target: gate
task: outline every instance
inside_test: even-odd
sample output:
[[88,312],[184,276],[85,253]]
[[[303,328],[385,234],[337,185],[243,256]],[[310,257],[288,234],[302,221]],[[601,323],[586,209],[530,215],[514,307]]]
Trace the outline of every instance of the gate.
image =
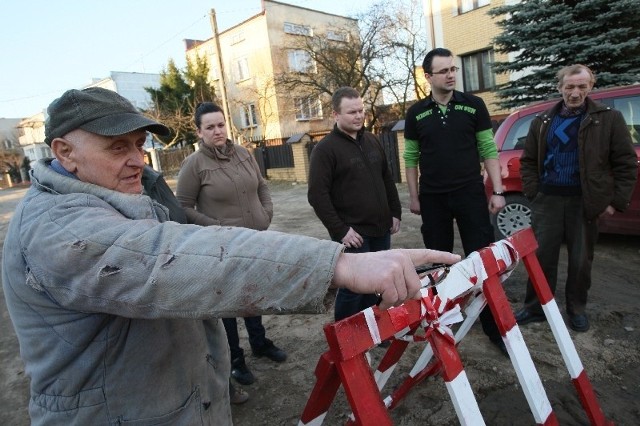
[[291,145],[286,143],[281,145],[267,146],[259,146],[254,149],[254,156],[264,178],[268,175],[266,172],[268,169],[279,168],[293,168],[294,164],[293,153]]
[[392,126],[390,126],[383,129],[378,136],[381,142],[387,159],[388,166],[390,169],[395,183],[401,183],[401,178],[399,158],[398,148],[397,133],[393,131],[389,130]]

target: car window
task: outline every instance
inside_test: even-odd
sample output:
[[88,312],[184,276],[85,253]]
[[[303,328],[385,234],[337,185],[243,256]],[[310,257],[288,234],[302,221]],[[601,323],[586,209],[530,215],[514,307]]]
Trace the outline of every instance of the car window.
[[622,113],[631,133],[634,145],[640,145],[640,96],[627,96],[629,97],[613,98],[613,108],[614,108]]
[[523,149],[524,145],[532,120],[535,118],[536,114],[533,113],[520,118],[514,122],[507,134],[501,150],[504,151],[518,149]]

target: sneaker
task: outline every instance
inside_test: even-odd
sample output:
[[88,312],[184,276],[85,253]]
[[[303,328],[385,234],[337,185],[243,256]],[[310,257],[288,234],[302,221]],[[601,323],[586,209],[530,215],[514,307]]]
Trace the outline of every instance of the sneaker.
[[245,362],[244,358],[237,358],[232,361],[231,376],[239,383],[243,385],[250,385],[255,382],[255,378],[251,371],[248,368]]
[[569,323],[570,327],[575,331],[580,332],[585,332],[589,330],[590,326],[588,318],[585,314],[578,314],[576,315],[569,315]]
[[525,308],[523,308],[515,314],[515,318],[518,324],[519,325],[523,325],[534,322],[542,322],[547,320],[544,314],[540,314],[534,313],[530,311]]
[[271,340],[265,338],[265,343],[263,346],[255,348],[252,347],[252,352],[254,356],[259,357],[264,356],[275,362],[279,363],[284,362],[287,358],[287,354],[282,350],[273,344]]
[[247,392],[240,388],[236,388],[232,386],[230,386],[230,400],[231,404],[233,404],[237,405],[242,404],[248,401],[249,397],[249,395]]

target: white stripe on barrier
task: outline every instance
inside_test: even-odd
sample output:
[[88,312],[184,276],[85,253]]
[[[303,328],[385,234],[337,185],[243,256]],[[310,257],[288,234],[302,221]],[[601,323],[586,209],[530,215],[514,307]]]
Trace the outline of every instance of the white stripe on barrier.
[[383,401],[385,405],[385,407],[389,408],[391,405],[393,401],[392,397],[391,396],[387,396]]
[[506,240],[501,240],[489,246],[496,260],[503,260],[506,266],[505,271],[500,276],[501,282],[504,282],[511,274],[519,262],[520,258],[519,252],[515,249],[511,243]]
[[381,339],[379,330],[372,307],[369,307],[363,311],[370,335],[372,339],[374,344],[378,344],[381,343]]
[[449,393],[459,420],[461,425],[485,425],[483,418],[476,401],[468,379],[464,370],[462,370],[459,375],[450,382],[444,382]]
[[552,409],[541,381],[526,345],[518,325],[517,324],[505,334],[504,340],[513,366],[535,420],[537,424],[543,424],[552,412]]
[[483,293],[479,293],[467,306],[464,310],[466,318],[462,324],[458,329],[456,333],[455,338],[456,343],[459,343],[466,335],[469,332],[479,315],[482,310],[486,305],[486,299]]
[[584,369],[568,330],[557,305],[556,299],[551,299],[548,303],[542,306],[544,312],[546,316],[555,339],[568,370],[571,379],[575,379],[582,373]]
[[[470,279],[472,276],[469,266],[473,265],[465,259],[451,267],[449,272],[445,278],[437,285],[438,293],[436,297],[442,301],[437,307],[438,313],[443,313],[447,300],[451,300],[467,292],[473,288],[473,284]],[[433,306],[437,306],[435,302]]]
[[487,279],[488,275],[486,271],[484,263],[480,255],[477,251],[473,251],[468,257],[468,258],[472,265],[473,269],[472,276],[478,277],[476,283],[483,283]]
[[384,386],[390,377],[392,373],[397,365],[397,363],[395,363],[386,370],[387,371],[381,372],[380,370],[376,370],[374,373],[374,378],[378,387],[380,391]]
[[312,420],[308,423],[304,423],[301,421],[299,421],[298,426],[321,426],[327,413],[328,412],[324,412],[324,413]]

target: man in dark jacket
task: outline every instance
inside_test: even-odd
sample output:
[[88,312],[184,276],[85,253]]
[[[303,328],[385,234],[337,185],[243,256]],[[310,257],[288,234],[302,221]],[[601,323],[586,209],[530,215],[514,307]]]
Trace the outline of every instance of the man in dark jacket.
[[[636,156],[628,128],[621,113],[587,97],[596,81],[592,71],[584,65],[573,65],[562,68],[558,73],[558,88],[564,99],[534,119],[529,130],[521,160],[521,173],[524,194],[532,201],[532,225],[539,245],[537,255],[551,290],[555,293],[560,247],[566,241],[569,256],[565,294],[569,325],[574,331],[585,332],[590,328],[586,311],[587,297],[591,282],[591,270],[598,230],[597,221],[598,217],[625,210],[629,204],[637,176]],[[545,315],[529,280],[523,309],[515,315],[519,324],[544,321]]]
[[[364,105],[359,93],[351,87],[343,87],[336,90],[332,98],[333,115],[336,123],[333,130],[315,146],[311,154],[308,193],[308,200],[317,215],[329,232],[332,240],[343,243],[347,247],[346,252],[370,252],[390,249],[390,235],[400,231],[401,207],[397,190],[382,147],[378,139],[372,133],[364,131]],[[364,295],[357,294],[345,289],[339,289],[335,305],[335,321],[346,318],[377,303],[376,294]]]

